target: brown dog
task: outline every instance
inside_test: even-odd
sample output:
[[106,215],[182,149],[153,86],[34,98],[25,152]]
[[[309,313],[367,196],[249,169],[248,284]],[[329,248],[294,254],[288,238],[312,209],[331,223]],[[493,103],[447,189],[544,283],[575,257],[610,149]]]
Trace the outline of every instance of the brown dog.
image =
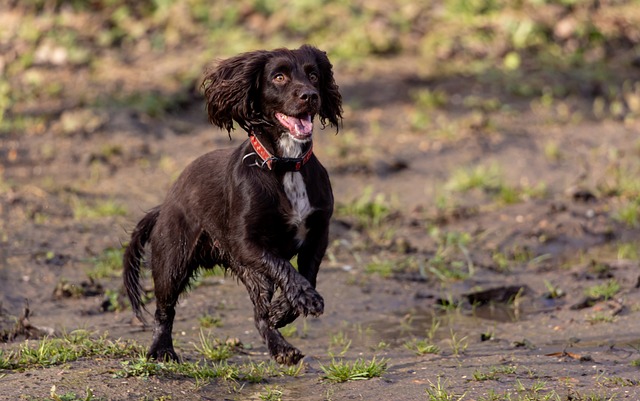
[[[325,53],[307,44],[295,50],[252,51],[223,61],[206,75],[203,85],[210,122],[231,132],[234,120],[251,137],[237,148],[211,151],[197,159],[187,167],[170,190],[164,202],[147,213],[136,226],[124,256],[124,284],[136,315],[143,321],[139,274],[145,243],[150,243],[149,262],[154,280],[156,303],[153,342],[146,356],[162,360],[178,359],[172,344],[172,328],[177,300],[198,268],[212,268],[216,265],[223,266],[244,282],[254,306],[255,324],[272,357],[279,363],[295,364],[303,357],[302,353],[286,341],[277,329],[295,320],[300,314],[317,316],[323,313],[324,300],[315,289],[318,269],[327,247],[329,222],[333,209],[333,197],[328,174],[312,152],[313,121],[317,115],[323,126],[328,122],[337,128],[342,117],[341,96],[333,77],[332,66]],[[289,262],[298,254],[298,272]],[[274,293],[279,287],[280,295],[273,301]]]

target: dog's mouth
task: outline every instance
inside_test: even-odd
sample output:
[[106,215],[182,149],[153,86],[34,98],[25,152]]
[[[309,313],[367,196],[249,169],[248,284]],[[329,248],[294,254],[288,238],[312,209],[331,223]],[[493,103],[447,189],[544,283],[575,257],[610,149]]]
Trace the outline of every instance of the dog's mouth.
[[302,117],[296,117],[288,116],[284,114],[280,113],[274,113],[279,122],[288,130],[290,135],[294,138],[300,140],[304,140],[308,139],[312,136],[313,128],[313,117],[310,113]]

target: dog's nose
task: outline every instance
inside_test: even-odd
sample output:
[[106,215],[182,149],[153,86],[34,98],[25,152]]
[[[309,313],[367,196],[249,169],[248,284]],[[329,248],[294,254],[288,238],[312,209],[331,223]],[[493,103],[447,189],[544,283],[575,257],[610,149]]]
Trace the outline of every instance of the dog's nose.
[[304,102],[315,102],[317,101],[319,96],[316,90],[303,90],[299,95],[300,100]]

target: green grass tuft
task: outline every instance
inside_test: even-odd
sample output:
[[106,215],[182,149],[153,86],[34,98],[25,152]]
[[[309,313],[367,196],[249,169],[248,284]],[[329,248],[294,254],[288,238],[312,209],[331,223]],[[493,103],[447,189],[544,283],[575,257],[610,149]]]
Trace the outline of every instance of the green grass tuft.
[[338,216],[355,218],[359,225],[364,228],[379,227],[384,220],[390,216],[391,210],[388,199],[382,194],[373,195],[373,188],[367,187],[360,197],[349,203],[345,204],[338,204],[336,208],[336,213]]
[[590,287],[585,290],[585,295],[592,298],[608,300],[615,296],[619,292],[621,288],[619,283],[615,279],[611,279],[604,283]]
[[92,259],[93,266],[87,273],[89,278],[94,279],[118,277],[122,277],[122,260],[125,248],[122,247],[118,248],[105,248],[102,253]]
[[74,198],[71,202],[73,210],[74,218],[79,219],[93,219],[105,217],[123,216],[128,213],[126,208],[112,199],[97,200],[92,202],[88,202],[84,201],[79,198]]
[[20,370],[38,367],[49,367],[74,361],[81,358],[98,356],[116,358],[129,357],[141,354],[144,348],[135,343],[118,340],[108,340],[105,334],[97,338],[85,330],[77,330],[64,334],[62,338],[46,338],[36,341],[26,340],[17,351],[0,352],[0,368],[12,370]]
[[431,342],[431,340],[427,339],[417,340],[419,339],[414,339],[404,343],[404,347],[409,350],[414,352],[415,354],[420,356],[428,354],[437,354],[440,352],[440,348],[436,345]]
[[386,371],[387,367],[388,359],[377,360],[375,356],[371,360],[367,361],[363,359],[358,359],[352,362],[347,362],[342,360],[336,361],[334,358],[328,366],[321,365],[321,368],[325,374],[323,378],[336,383],[359,380],[367,380],[376,377],[380,377]]
[[238,349],[242,348],[242,344],[236,339],[229,339],[224,342],[217,338],[213,337],[210,333],[206,335],[201,330],[199,335],[200,345],[195,346],[196,350],[208,359],[215,361],[223,361],[229,359]]
[[446,380],[443,382],[439,376],[436,383],[429,381],[429,386],[426,390],[427,395],[429,401],[460,401],[465,398],[466,394],[458,395],[452,393],[447,389],[448,381]]

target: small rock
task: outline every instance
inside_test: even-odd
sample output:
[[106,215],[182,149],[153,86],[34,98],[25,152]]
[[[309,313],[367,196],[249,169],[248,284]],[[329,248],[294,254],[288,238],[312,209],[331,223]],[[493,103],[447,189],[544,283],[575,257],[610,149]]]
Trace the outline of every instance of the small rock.
[[585,189],[577,189],[577,190],[573,192],[572,197],[573,201],[577,202],[581,202],[588,203],[597,201],[597,197],[590,191]]
[[389,161],[380,160],[376,161],[374,166],[374,170],[377,175],[382,177],[390,175],[399,172],[408,168],[408,163],[404,160],[398,159],[394,159]]

